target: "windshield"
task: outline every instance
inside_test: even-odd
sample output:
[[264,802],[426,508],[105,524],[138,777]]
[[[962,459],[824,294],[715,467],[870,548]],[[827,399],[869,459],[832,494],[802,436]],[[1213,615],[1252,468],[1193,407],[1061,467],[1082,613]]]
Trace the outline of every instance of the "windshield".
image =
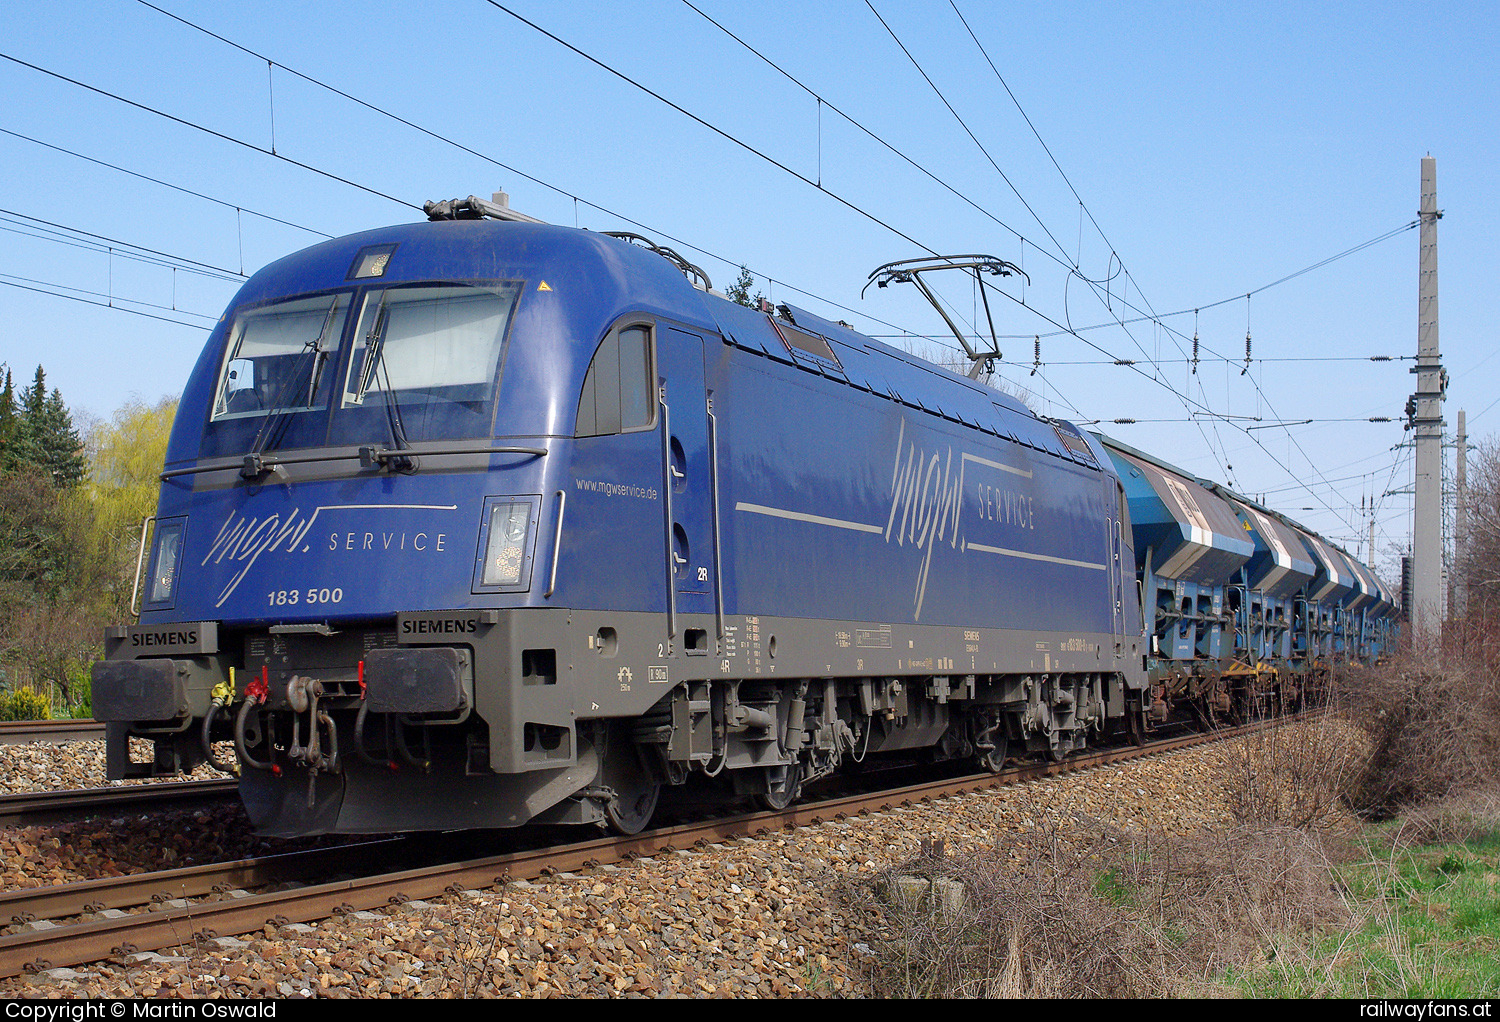
[[519,289],[515,284],[490,287],[409,287],[366,292],[345,373],[339,411],[334,420],[332,442],[357,442],[383,438],[400,446],[407,440],[473,437],[488,434],[492,420],[492,407],[506,327]]
[[490,436],[504,340],[521,284],[504,283],[485,286],[424,285],[339,293],[274,303],[238,312],[231,325],[201,450],[203,456],[236,455],[253,451],[344,445],[406,446],[415,441]]
[[211,421],[261,415],[270,410],[294,412],[326,408],[331,387],[329,365],[335,361],[348,303],[347,295],[334,295],[277,304],[244,312],[236,317],[221,371]]

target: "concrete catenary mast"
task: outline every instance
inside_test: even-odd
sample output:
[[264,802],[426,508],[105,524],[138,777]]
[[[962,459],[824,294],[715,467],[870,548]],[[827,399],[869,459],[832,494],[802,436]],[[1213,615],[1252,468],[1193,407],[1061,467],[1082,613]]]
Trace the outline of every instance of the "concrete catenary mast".
[[1422,637],[1441,638],[1444,600],[1442,512],[1443,491],[1442,404],[1448,378],[1439,356],[1437,222],[1443,214],[1437,209],[1435,159],[1428,155],[1421,161],[1421,183],[1418,326],[1417,391],[1408,403],[1409,425],[1415,432],[1415,512],[1414,517],[1412,606],[1407,608],[1414,632]]

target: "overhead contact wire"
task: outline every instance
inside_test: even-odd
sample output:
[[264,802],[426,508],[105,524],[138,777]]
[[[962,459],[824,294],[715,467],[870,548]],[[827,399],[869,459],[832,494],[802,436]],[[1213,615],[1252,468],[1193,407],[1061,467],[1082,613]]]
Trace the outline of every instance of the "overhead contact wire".
[[420,211],[420,205],[396,197],[332,173],[274,152],[256,144],[229,135],[70,77],[25,61],[6,53],[0,53],[0,58],[53,78],[173,122],[228,142],[285,162],[310,172],[383,199]]

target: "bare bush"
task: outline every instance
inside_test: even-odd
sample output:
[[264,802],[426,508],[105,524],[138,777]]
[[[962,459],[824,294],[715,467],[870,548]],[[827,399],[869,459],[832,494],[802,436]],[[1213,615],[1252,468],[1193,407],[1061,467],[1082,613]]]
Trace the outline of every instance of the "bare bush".
[[1354,720],[1370,735],[1371,757],[1353,790],[1353,807],[1373,818],[1386,818],[1405,808],[1446,798],[1456,793],[1500,785],[1500,684],[1494,674],[1464,658],[1452,655],[1443,667],[1434,650],[1407,651],[1392,662],[1372,668],[1351,668],[1341,679],[1342,697]]
[[1348,822],[1347,806],[1369,758],[1370,744],[1365,734],[1328,706],[1312,719],[1261,729],[1236,740],[1239,759],[1224,780],[1225,803],[1236,822],[1245,826],[1324,830]]
[[882,984],[892,995],[944,997],[1149,997],[1198,996],[1220,992],[1216,980],[1231,970],[1245,971],[1310,944],[1310,936],[1323,927],[1348,922],[1348,909],[1331,879],[1322,843],[1315,836],[1292,830],[1235,830],[1183,838],[1161,833],[1124,833],[1082,818],[1069,828],[1043,827],[1031,838],[1014,838],[980,855],[920,859],[890,871],[881,880],[892,889],[900,876],[917,874],[959,881],[966,892],[961,908],[895,906],[890,913],[894,930],[882,957]]
[[103,630],[104,622],[86,608],[76,604],[40,602],[16,608],[0,622],[0,656],[5,664],[4,677],[12,687],[26,686],[45,694],[54,708],[62,710],[89,699],[88,669],[96,654],[95,642]]
[[1492,674],[1500,672],[1500,440],[1492,437],[1479,445],[1470,461],[1466,499],[1460,510],[1464,517],[1466,540],[1456,553],[1452,575],[1456,587],[1463,592],[1460,618],[1444,625],[1450,641],[1469,659],[1478,663]]
[[1094,892],[1103,850],[1095,846],[1108,839],[1095,834],[1082,848],[1065,841],[1054,827],[1032,840],[1017,839],[982,855],[953,858],[922,858],[892,870],[880,880],[888,891],[896,888],[902,876],[918,874],[961,882],[965,901],[956,911],[937,906],[905,906],[898,897],[893,919],[897,931],[886,949],[883,973],[894,995],[939,997],[1136,997],[1149,995],[1156,983],[1143,977],[1146,972],[1165,974],[1170,947],[1156,947],[1150,933],[1108,896]]
[[1500,790],[1476,790],[1450,796],[1439,801],[1418,807],[1403,814],[1391,837],[1393,846],[1400,848],[1421,845],[1432,845],[1476,841],[1500,833]]

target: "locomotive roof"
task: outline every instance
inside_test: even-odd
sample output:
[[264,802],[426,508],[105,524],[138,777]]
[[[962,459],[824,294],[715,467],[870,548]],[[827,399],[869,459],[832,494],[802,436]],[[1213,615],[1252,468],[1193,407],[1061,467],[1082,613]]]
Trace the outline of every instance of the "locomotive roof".
[[[579,358],[558,360],[557,371],[582,374],[603,327],[628,314],[655,316],[720,336],[739,348],[965,426],[1010,439],[1080,465],[1113,472],[1108,457],[1074,426],[1038,417],[1016,399],[804,309],[781,305],[772,314],[741,306],[720,295],[693,287],[673,263],[646,248],[605,234],[552,225],[496,220],[437,220],[389,226],[326,241],[281,258],[255,273],[242,287],[231,307],[364,284],[524,280],[530,292],[542,285],[565,300],[550,305],[545,315],[555,318],[556,336],[573,339]],[[356,278],[355,267],[364,252],[385,249],[390,255],[378,277]],[[204,387],[212,374],[202,360],[193,377]],[[206,348],[204,358],[215,362],[219,333]],[[799,349],[795,335],[809,335],[820,340]]]
[[[691,314],[693,290],[666,261],[640,248],[594,232],[540,224],[470,220],[455,220],[400,224],[333,239],[299,251],[272,262],[251,277],[234,301],[238,304],[353,283],[405,283],[423,281],[546,280],[552,289],[568,284],[589,289],[572,292],[598,299],[628,290],[638,302],[665,301],[677,315]],[[377,246],[391,247],[391,255],[379,278],[353,279],[352,264],[359,252]],[[692,319],[703,319],[701,307]]]

